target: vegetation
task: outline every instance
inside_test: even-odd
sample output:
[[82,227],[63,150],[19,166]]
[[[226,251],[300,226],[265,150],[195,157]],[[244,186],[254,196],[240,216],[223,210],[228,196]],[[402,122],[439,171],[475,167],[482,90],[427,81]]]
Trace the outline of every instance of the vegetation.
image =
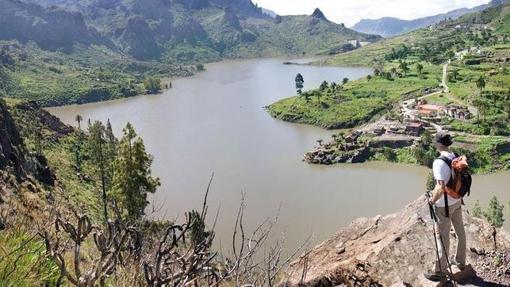
[[[423,63],[424,68],[423,73],[427,77],[420,77],[415,73],[392,75],[389,71],[394,67],[396,71],[400,62],[388,62],[385,66],[376,69],[379,71],[369,78],[365,78],[352,81],[346,78],[342,79],[342,85],[330,82],[327,87],[324,82],[319,89],[314,89],[302,92],[301,96],[284,99],[268,106],[268,112],[273,116],[280,119],[293,122],[311,124],[330,129],[341,128],[350,128],[369,121],[375,116],[386,111],[405,94],[419,95],[423,89],[439,85],[438,78],[441,72],[440,67]],[[320,104],[311,102],[310,97],[320,99]]]
[[101,47],[75,48],[71,54],[57,53],[43,50],[33,45],[24,45],[14,42],[0,41],[0,53],[5,60],[3,65],[0,61],[0,70],[4,75],[0,89],[0,97],[8,96],[15,99],[32,100],[43,106],[52,106],[68,104],[78,104],[134,96],[145,92],[145,88],[150,92],[155,92],[157,82],[151,80],[149,88],[144,86],[144,78],[155,79],[161,76],[189,76],[195,71],[194,67],[138,61]]
[[145,88],[145,91],[149,94],[154,94],[158,93],[161,89],[161,81],[159,78],[149,77],[145,79],[143,83]]
[[493,196],[490,201],[487,209],[483,214],[484,216],[490,224],[494,227],[499,228],[503,226],[504,218],[503,212],[504,206],[505,205],[500,204],[498,198],[495,196]]
[[[154,221],[144,216],[147,193],[153,192],[159,183],[151,174],[150,167],[152,160],[145,150],[142,139],[138,137],[129,123],[124,130],[124,136],[118,141],[114,138],[109,122],[105,125],[99,122],[89,123],[87,131],[74,129],[59,122],[48,120],[52,116],[32,103],[11,103],[7,113],[4,103],[0,100],[1,124],[10,126],[9,131],[1,131],[8,143],[3,142],[2,147],[12,147],[27,163],[27,177],[16,179],[21,171],[9,166],[0,170],[0,184],[2,188],[2,207],[9,207],[10,212],[2,213],[0,220],[0,248],[3,254],[0,263],[0,286],[95,286],[99,285],[154,286],[207,283],[229,286],[251,284],[263,286],[280,284],[282,267],[293,257],[286,257],[281,241],[271,246],[270,253],[259,254],[270,235],[274,220],[266,221],[248,235],[259,244],[249,246],[243,220],[245,202],[241,202],[234,229],[231,255],[219,256],[213,248],[214,231],[206,225],[208,188],[205,195],[202,210],[191,210],[181,222]],[[42,162],[54,172],[55,182],[44,183],[38,173],[29,167]],[[104,197],[101,187],[107,189],[107,213],[103,213]],[[34,128],[40,130],[39,134],[32,133]],[[187,274],[175,278],[174,274]],[[79,169],[75,162],[81,162]],[[261,261],[252,258],[266,258]]]
[[480,202],[477,200],[472,210],[472,214],[473,216],[478,218],[482,218],[483,214],[483,212],[480,205]]
[[148,204],[147,197],[147,193],[154,193],[160,184],[158,179],[151,176],[151,168],[152,160],[151,156],[146,153],[144,144],[142,139],[137,136],[131,124],[128,123],[123,131],[123,136],[120,140],[118,145],[117,152],[113,166],[114,174],[112,181],[112,196],[118,203],[119,207],[123,208],[127,213],[126,218],[131,221],[138,220],[145,214],[145,209]]

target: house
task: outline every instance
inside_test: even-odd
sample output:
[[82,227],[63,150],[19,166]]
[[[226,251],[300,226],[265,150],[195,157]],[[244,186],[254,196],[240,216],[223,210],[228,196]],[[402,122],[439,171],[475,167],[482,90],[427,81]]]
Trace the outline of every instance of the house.
[[409,135],[414,136],[418,136],[424,131],[424,127],[422,123],[416,122],[411,122],[413,123],[408,123],[406,126],[406,131]]
[[449,117],[460,120],[467,120],[472,118],[472,114],[471,113],[467,107],[453,104],[451,105],[450,105],[446,108],[446,112]]
[[421,104],[417,106],[418,112],[419,115],[432,117],[435,116],[441,116],[447,113],[444,106],[432,104]]
[[352,45],[352,46],[356,48],[360,48],[362,46],[359,40],[353,39],[354,40],[349,40],[348,43]]

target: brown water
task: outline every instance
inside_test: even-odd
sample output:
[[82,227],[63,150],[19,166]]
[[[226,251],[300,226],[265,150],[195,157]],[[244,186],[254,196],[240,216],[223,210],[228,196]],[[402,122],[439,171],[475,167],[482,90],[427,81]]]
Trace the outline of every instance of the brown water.
[[[343,77],[354,79],[367,75],[372,70],[363,68],[342,68],[282,65],[279,59],[226,62],[208,65],[207,71],[190,78],[174,80],[172,89],[160,95],[143,96],[115,101],[48,109],[67,123],[73,124],[76,113],[94,120],[111,120],[117,135],[128,120],[143,138],[149,151],[155,158],[153,171],[162,180],[162,186],[153,198],[157,216],[174,219],[183,216],[183,212],[195,208],[200,208],[205,189],[213,171],[215,175],[209,200],[211,217],[221,205],[216,235],[222,245],[229,243],[242,192],[246,193],[247,208],[245,217],[247,230],[251,229],[267,217],[276,215],[280,206],[279,221],[276,230],[277,235],[285,234],[288,247],[295,247],[309,235],[314,233],[314,243],[324,239],[357,217],[389,213],[399,209],[422,194],[427,170],[422,167],[381,163],[371,163],[359,165],[340,165],[329,167],[307,165],[301,161],[303,153],[313,147],[319,138],[328,139],[332,132],[313,127],[286,123],[271,118],[262,107],[277,100],[294,94],[294,77],[299,72],[303,74],[306,88],[317,87],[322,80],[340,82]],[[480,198],[485,205],[490,194],[496,193],[508,202],[509,172],[476,178],[473,198]]]

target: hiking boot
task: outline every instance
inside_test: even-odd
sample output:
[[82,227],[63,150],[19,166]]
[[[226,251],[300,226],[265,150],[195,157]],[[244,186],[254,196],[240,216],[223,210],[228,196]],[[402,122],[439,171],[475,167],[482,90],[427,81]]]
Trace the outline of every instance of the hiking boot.
[[444,274],[440,272],[426,272],[425,274],[424,272],[424,277],[429,280],[435,282],[439,282],[444,278]]
[[458,267],[461,271],[465,269],[466,268],[466,264],[460,263],[458,262],[454,259],[453,259],[450,261],[451,265],[454,265]]

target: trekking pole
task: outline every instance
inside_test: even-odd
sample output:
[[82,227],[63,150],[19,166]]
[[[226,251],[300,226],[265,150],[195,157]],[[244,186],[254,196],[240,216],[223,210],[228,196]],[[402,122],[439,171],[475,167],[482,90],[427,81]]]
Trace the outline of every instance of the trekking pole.
[[[436,234],[436,230],[435,226],[438,222],[437,216],[434,209],[433,205],[427,200],[427,204],[429,208],[430,215],[431,215],[433,231],[435,247],[436,255],[438,264],[443,277],[442,282],[446,284],[446,283],[450,283],[456,286],[455,282],[453,278],[453,271],[448,257],[448,253],[445,248],[443,240],[440,234],[438,235]],[[440,258],[437,236],[438,236],[442,246],[443,252],[445,252],[445,258],[446,258],[449,271],[443,272],[443,270]],[[430,198],[430,194],[428,191],[426,194],[427,198]]]

